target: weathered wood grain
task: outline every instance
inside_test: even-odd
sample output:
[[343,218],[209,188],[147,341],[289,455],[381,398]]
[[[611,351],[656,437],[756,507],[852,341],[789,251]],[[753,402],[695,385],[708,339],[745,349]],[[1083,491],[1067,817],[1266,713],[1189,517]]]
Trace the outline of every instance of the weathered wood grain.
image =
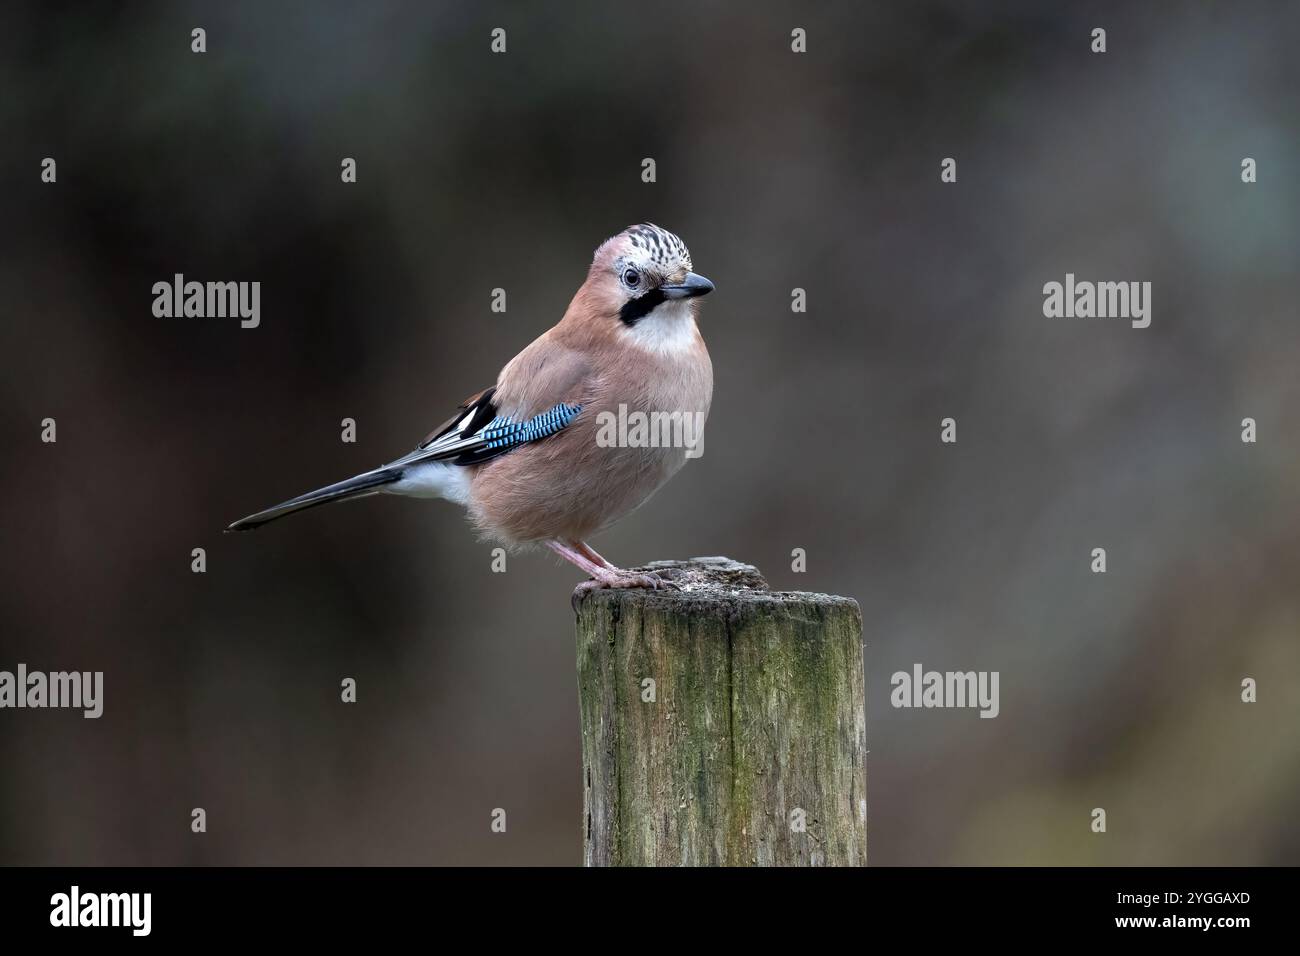
[[577,647],[584,783],[584,862],[589,865],[865,865],[866,861],[865,708],[861,613],[855,600],[819,594],[771,592],[757,569],[722,558],[699,558],[684,562],[659,562],[649,567],[678,583],[682,589],[595,591],[578,606]]

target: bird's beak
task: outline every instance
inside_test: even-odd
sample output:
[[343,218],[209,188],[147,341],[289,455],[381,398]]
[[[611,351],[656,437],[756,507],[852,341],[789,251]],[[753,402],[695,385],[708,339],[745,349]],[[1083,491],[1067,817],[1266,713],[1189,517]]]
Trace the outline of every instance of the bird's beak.
[[714,290],[714,284],[706,278],[693,272],[688,272],[682,282],[678,284],[666,284],[659,287],[665,298],[670,300],[688,298],[705,295]]

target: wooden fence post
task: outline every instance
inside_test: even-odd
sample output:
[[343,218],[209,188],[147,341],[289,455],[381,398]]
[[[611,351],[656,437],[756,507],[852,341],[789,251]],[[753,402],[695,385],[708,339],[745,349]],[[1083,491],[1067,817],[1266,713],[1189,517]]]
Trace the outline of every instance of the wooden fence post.
[[756,568],[721,558],[698,558],[682,562],[657,562],[642,570],[659,570],[682,589],[595,591],[582,600],[576,622],[584,788],[584,862],[589,865],[862,865],[866,864],[865,708],[861,613],[855,600],[813,593],[771,591]]

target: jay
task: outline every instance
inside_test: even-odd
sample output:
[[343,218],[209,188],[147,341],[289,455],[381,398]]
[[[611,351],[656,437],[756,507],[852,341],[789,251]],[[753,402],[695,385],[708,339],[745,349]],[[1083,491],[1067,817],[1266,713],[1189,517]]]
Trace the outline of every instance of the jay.
[[696,323],[699,298],[715,288],[709,280],[693,272],[689,250],[679,237],[651,223],[631,226],[598,247],[586,278],[560,321],[505,364],[494,385],[466,399],[448,421],[431,432],[413,452],[378,468],[310,492],[234,522],[227,531],[246,531],[313,506],[383,493],[448,499],[465,507],[473,524],[486,536],[512,547],[542,544],[589,575],[574,596],[592,588],[659,587],[665,583],[658,576],[628,572],[608,562],[585,541],[641,505],[684,465],[689,450],[664,443],[598,441],[597,422],[605,415],[633,412],[690,415],[702,426],[712,399],[712,364]]

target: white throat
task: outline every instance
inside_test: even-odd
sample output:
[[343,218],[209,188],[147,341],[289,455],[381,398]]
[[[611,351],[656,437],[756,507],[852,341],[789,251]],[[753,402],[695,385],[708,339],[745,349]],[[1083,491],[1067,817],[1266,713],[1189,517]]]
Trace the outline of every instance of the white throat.
[[662,303],[638,321],[629,331],[629,338],[634,345],[645,350],[661,354],[675,354],[687,351],[694,347],[696,332],[693,310],[688,300],[671,300]]

